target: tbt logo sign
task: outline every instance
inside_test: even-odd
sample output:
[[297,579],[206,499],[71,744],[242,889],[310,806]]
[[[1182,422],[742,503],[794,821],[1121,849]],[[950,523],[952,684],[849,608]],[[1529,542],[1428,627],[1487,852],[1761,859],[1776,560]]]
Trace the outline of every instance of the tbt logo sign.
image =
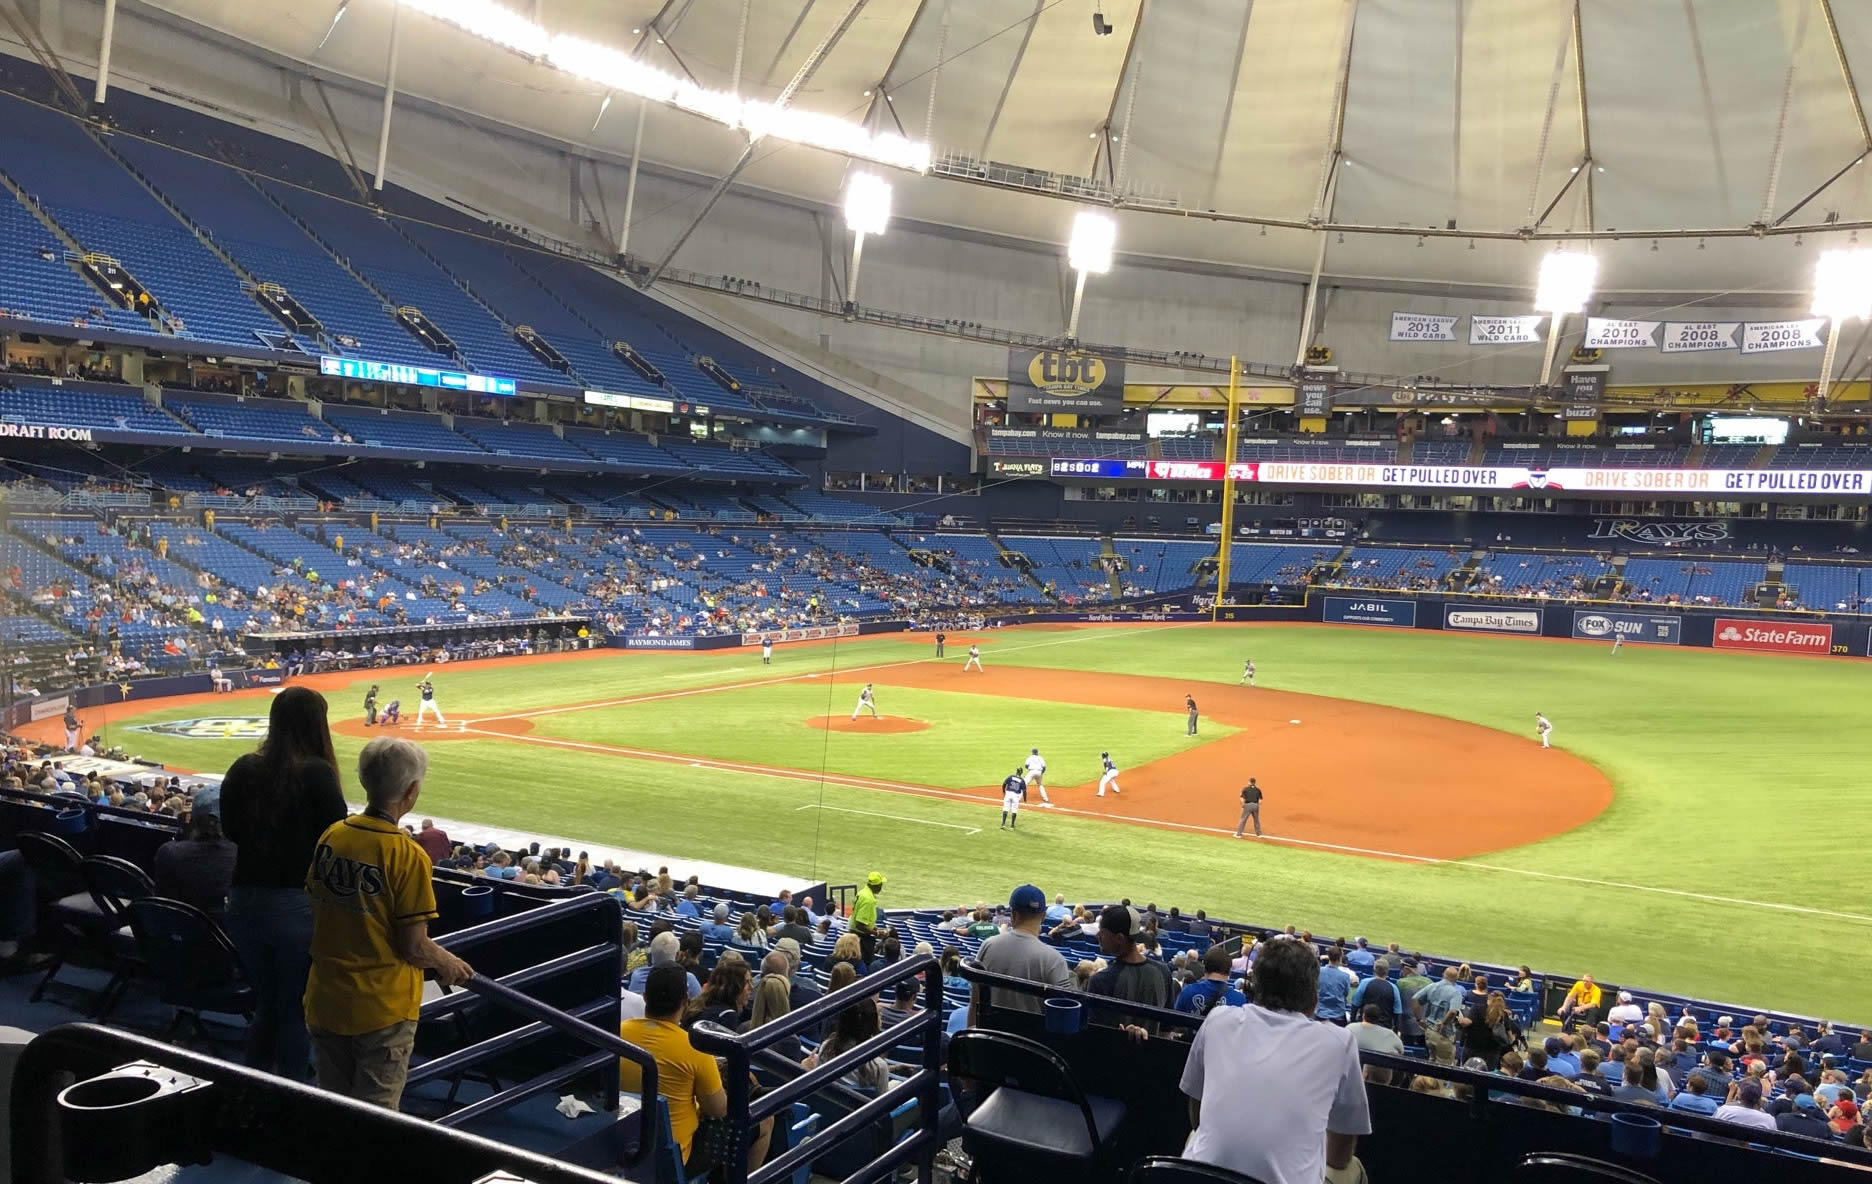
[[154,734],[194,739],[227,740],[258,740],[266,737],[269,723],[265,718],[247,717],[211,717],[174,720],[136,726],[129,730]]
[[1714,648],[1747,650],[1763,652],[1826,654],[1831,653],[1834,627],[1830,624],[1793,624],[1725,618],[1717,618],[1713,642]]
[[1086,395],[1104,383],[1107,371],[1106,364],[1098,357],[1082,353],[1059,351],[1044,351],[1035,354],[1028,364],[1027,371],[1029,382],[1039,390],[1054,394]]
[[1079,351],[1059,350],[1010,350],[1008,362],[1008,409],[1017,412],[1066,412],[1108,415],[1124,410],[1124,363]]

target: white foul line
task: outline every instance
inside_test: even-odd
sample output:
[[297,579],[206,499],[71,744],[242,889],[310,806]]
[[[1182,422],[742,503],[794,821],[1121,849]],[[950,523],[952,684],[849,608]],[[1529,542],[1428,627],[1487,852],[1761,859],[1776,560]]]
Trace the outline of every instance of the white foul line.
[[[922,657],[848,668],[817,671],[725,684],[719,684],[584,703],[572,704],[479,718],[468,722],[476,724],[515,719],[529,719],[576,711],[601,709],[787,683],[821,677],[872,672],[939,661],[933,657]],[[1084,635],[1022,645],[1000,647],[994,652],[1007,653],[1110,638],[1117,632],[1124,634],[1142,633],[1144,628],[1119,631],[1102,630]],[[1184,622],[1150,625],[1152,631],[1184,628],[1209,622]]]
[[888,819],[894,821],[912,823],[965,831],[968,834],[980,834],[981,828],[975,827],[967,827],[963,825],[903,816],[881,812],[861,810],[814,803],[798,806],[795,811],[815,810],[830,811]]
[[[1495,872],[1590,886],[1663,895],[1714,903],[1867,923],[1872,923],[1872,916],[1846,912],[1555,873],[1456,859],[1449,859],[1302,839],[1262,836],[1260,842],[1383,858],[1426,865]],[[701,768],[852,788],[885,790],[980,803],[993,803],[993,793],[975,794],[871,778],[792,770],[547,737],[467,728],[467,732],[488,737],[670,763],[680,763]],[[1203,834],[1234,835],[1230,829],[1055,806],[1048,813],[1108,821],[1134,823]]]

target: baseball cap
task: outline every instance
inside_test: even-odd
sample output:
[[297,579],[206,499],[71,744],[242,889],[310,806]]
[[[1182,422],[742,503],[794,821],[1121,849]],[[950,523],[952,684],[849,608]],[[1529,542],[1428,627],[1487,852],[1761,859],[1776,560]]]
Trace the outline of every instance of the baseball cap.
[[1549,1056],[1553,1056],[1562,1052],[1565,1046],[1559,1037],[1551,1036],[1544,1041],[1544,1052]]
[[867,878],[867,885],[873,889],[885,886],[886,882],[886,877],[880,872],[872,871]]
[[1818,1109],[1818,1102],[1812,1094],[1806,1093],[1801,1093],[1794,1096],[1793,1104],[1796,1108]]
[[1100,914],[1099,929],[1103,932],[1108,932],[1134,939],[1142,935],[1143,927],[1139,912],[1133,907],[1115,904],[1106,907]]
[[774,945],[796,963],[801,959],[802,953],[799,942],[795,938],[789,936],[778,939]]
[[1018,912],[1036,912],[1045,910],[1047,902],[1044,892],[1034,885],[1026,884],[1015,888],[1009,898],[1009,908]]
[[1617,997],[1620,1003],[1627,1004],[1631,1003],[1634,999],[1629,991],[1620,990]]

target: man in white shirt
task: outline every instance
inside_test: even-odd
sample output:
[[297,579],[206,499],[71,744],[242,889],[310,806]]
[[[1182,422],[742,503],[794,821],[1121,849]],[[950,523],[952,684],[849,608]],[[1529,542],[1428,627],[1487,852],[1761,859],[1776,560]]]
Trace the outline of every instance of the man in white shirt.
[[1337,1184],[1360,1179],[1364,1172],[1354,1156],[1357,1137],[1372,1130],[1356,1040],[1351,1030],[1314,1022],[1319,968],[1314,949],[1301,941],[1267,943],[1254,962],[1252,1005],[1212,1009],[1192,1044],[1180,1086],[1190,1100],[1192,1131],[1184,1157],[1238,1171],[1269,1184]]
[[1644,1017],[1643,1009],[1634,1002],[1631,994],[1626,991],[1619,991],[1617,998],[1618,1002],[1608,1013],[1606,1017],[1608,1024],[1627,1025],[1640,1023]]
[[1779,1130],[1775,1117],[1761,1109],[1762,1092],[1759,1084],[1755,1080],[1746,1079],[1731,1083],[1728,1102],[1718,1108],[1713,1116],[1717,1120],[1768,1130]]

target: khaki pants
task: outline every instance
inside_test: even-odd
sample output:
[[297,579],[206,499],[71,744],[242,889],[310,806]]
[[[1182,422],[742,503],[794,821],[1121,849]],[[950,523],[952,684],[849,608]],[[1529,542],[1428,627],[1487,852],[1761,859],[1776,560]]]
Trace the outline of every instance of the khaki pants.
[[318,1086],[323,1089],[393,1110],[399,1109],[418,1023],[408,1020],[376,1031],[348,1037],[310,1028]]

